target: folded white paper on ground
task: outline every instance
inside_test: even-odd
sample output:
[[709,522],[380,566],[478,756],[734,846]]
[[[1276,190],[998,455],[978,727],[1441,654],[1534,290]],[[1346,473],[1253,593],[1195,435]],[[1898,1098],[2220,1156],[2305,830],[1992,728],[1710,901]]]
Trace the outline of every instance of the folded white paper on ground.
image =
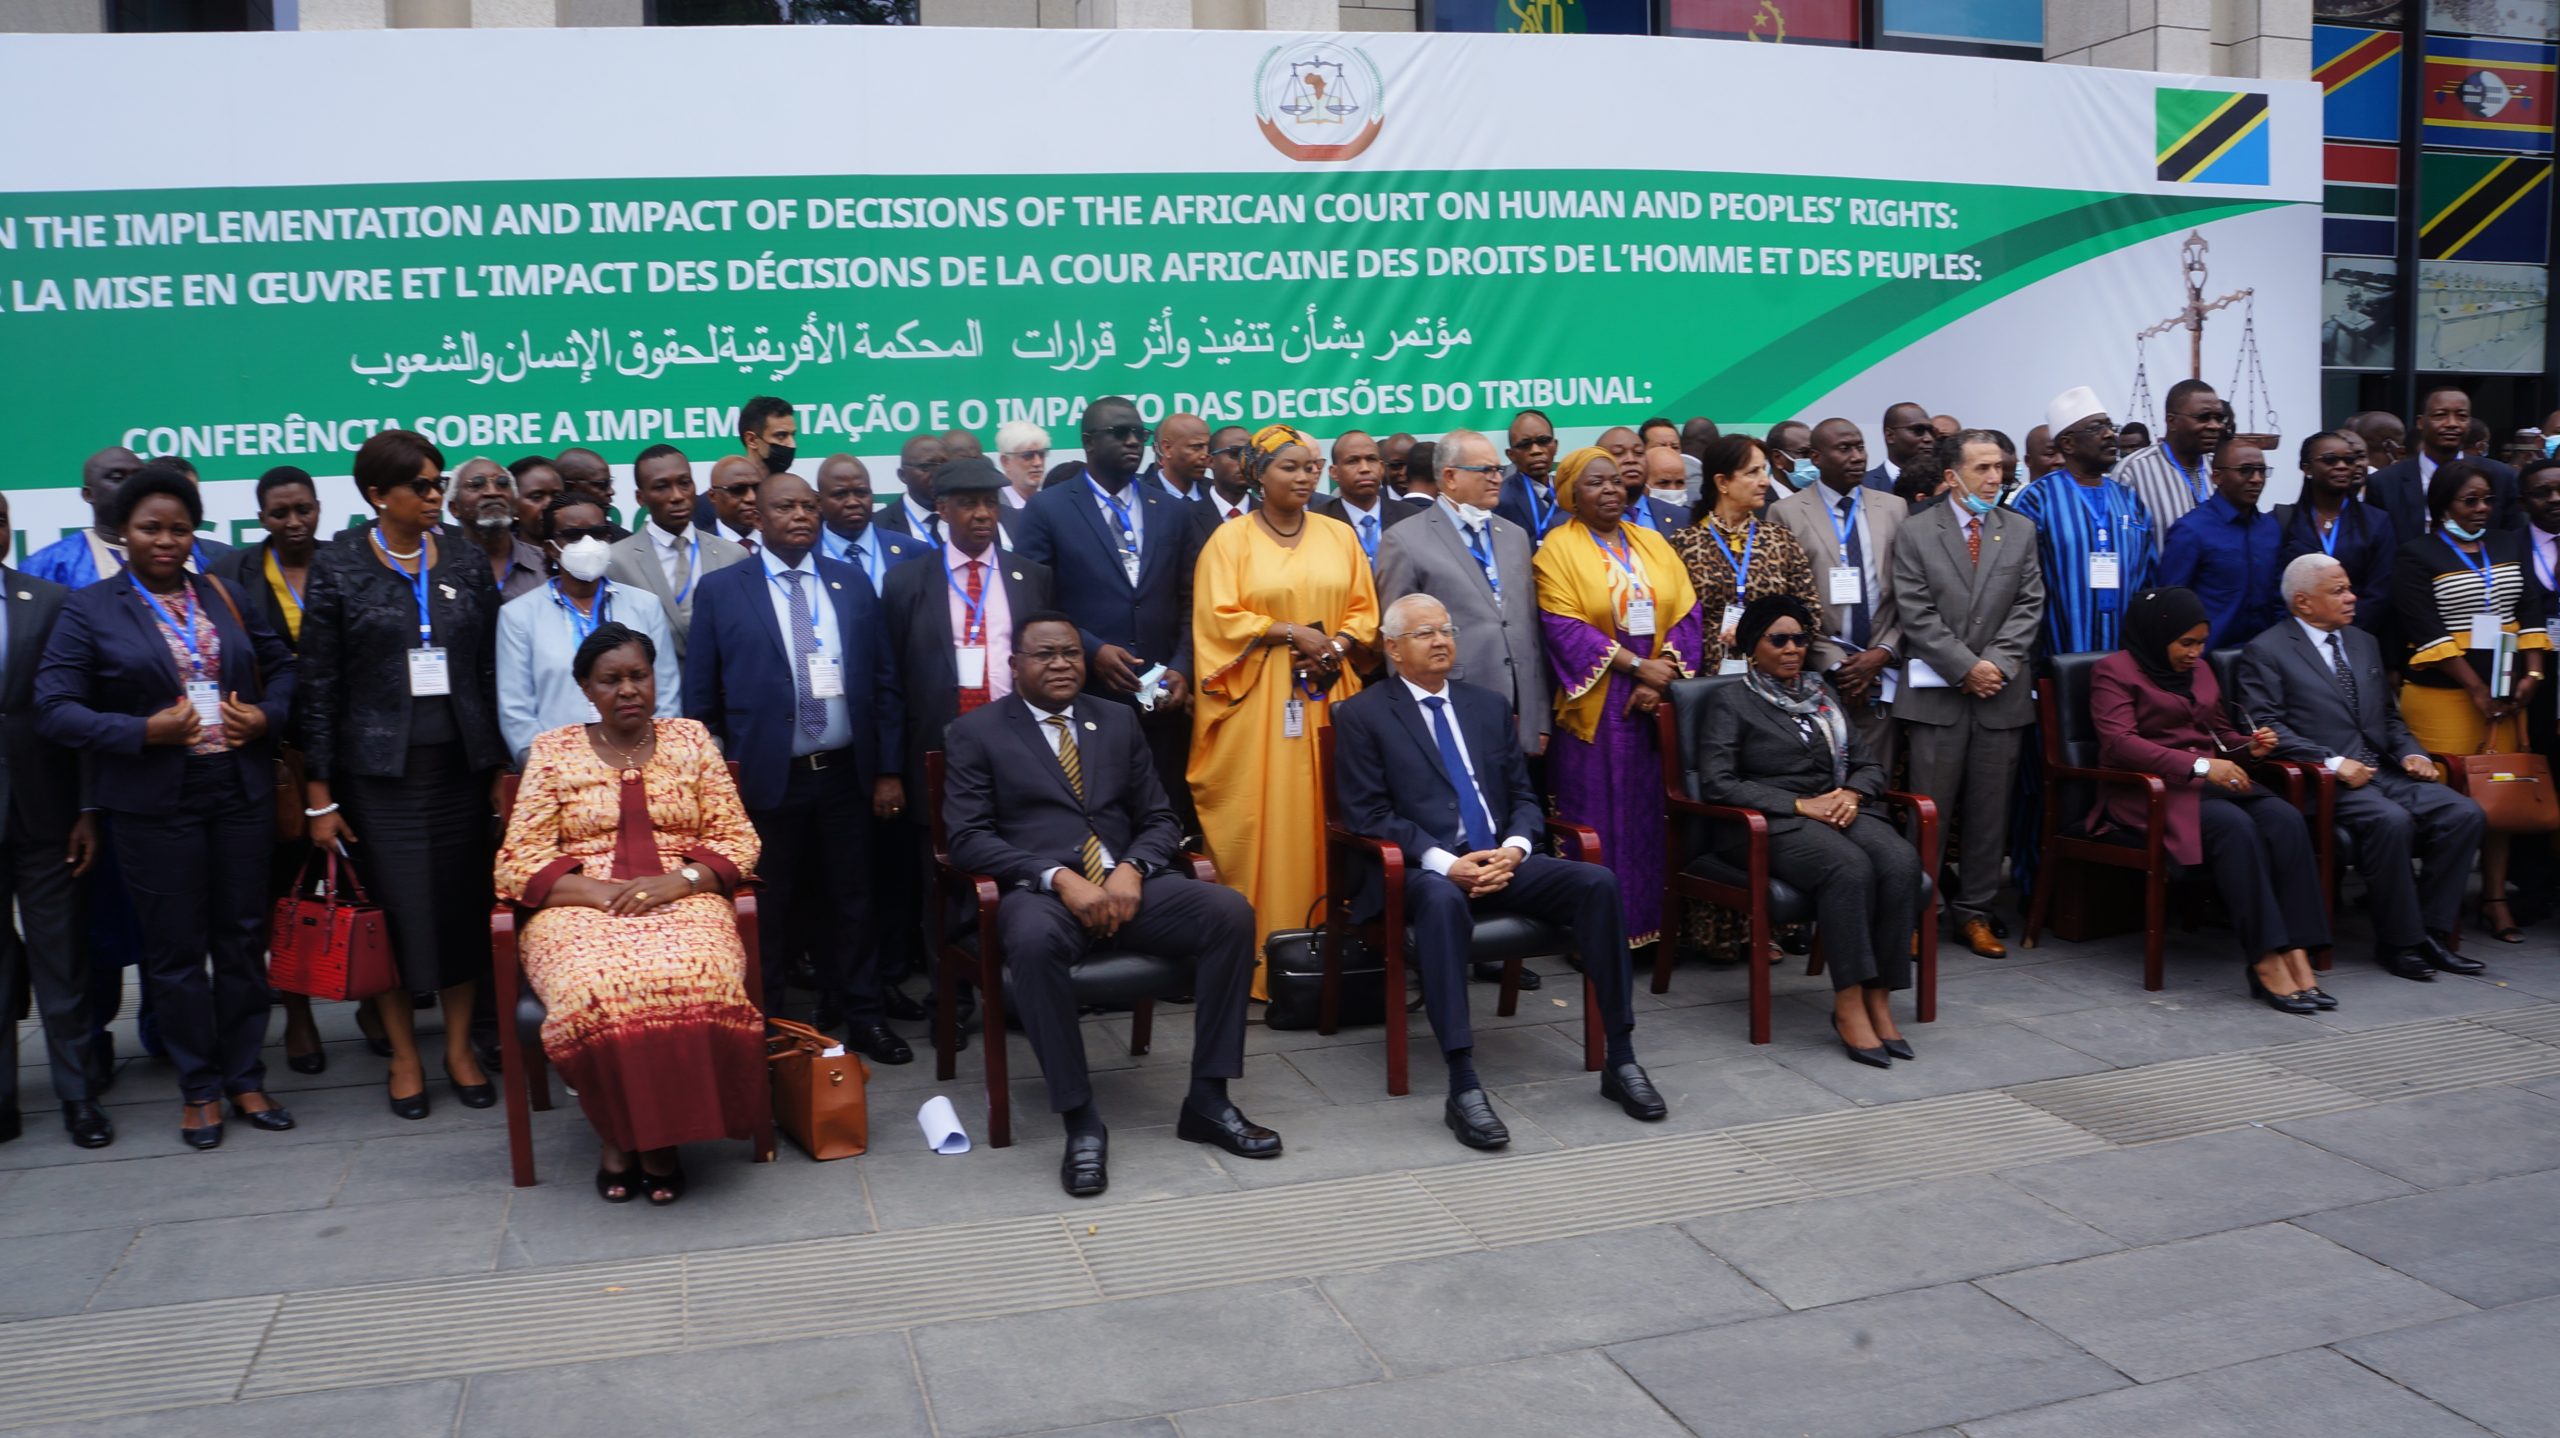
[[1914,689],[1947,688],[1953,686],[1924,660],[1915,656],[1908,661],[1907,683]]
[[925,1102],[918,1111],[917,1119],[929,1146],[937,1154],[964,1154],[970,1151],[971,1141],[957,1116],[954,1106],[947,1097],[936,1095]]

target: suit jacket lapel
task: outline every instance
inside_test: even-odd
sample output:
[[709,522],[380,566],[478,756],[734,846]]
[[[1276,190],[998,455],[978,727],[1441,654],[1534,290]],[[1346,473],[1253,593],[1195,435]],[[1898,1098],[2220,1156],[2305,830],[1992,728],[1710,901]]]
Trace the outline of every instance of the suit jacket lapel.
[[[1049,776],[1071,803],[1079,802],[1059,760],[1041,731],[1041,720],[1035,717],[1027,702],[1017,694],[1003,701],[1005,725],[1030,752],[1036,767]],[[1076,722],[1071,705],[1069,716],[1071,731]],[[1080,761],[1083,745],[1079,744]]]
[[[1074,496],[1068,507],[1079,513],[1101,545],[1109,563],[1109,570],[1134,594],[1136,586],[1129,581],[1125,568],[1120,563],[1118,537],[1110,531],[1091,492],[1091,480],[1080,480],[1072,488]],[[1145,571],[1145,556],[1142,549],[1140,574],[1143,579]]]
[[32,671],[37,654],[29,648],[40,628],[36,616],[38,602],[31,592],[18,589],[19,576],[15,570],[0,566],[0,584],[7,587],[8,642],[5,656],[0,656],[0,663],[5,663],[5,675],[0,675],[0,693],[5,693],[13,705],[21,694],[31,693]]
[[786,675],[796,688],[798,676],[790,674],[794,659],[791,638],[784,633],[773,605],[770,590],[787,590],[787,586],[777,585],[760,557],[751,556],[738,567],[751,570],[758,602],[745,606],[753,617],[751,621],[773,644],[782,661]]
[[1176,503],[1155,484],[1133,481],[1126,493],[1136,493],[1144,527],[1142,532],[1139,583],[1137,587],[1143,587],[1151,579],[1170,550],[1165,541],[1176,527],[1177,517],[1187,522],[1188,517],[1173,508]]
[[[1488,601],[1498,605],[1498,598],[1466,540],[1457,522],[1436,501],[1424,517],[1427,527],[1448,550],[1474,588]],[[1500,564],[1495,536],[1488,527],[1486,538],[1489,553],[1495,553],[1497,568]]]
[[[138,638],[159,662],[164,671],[182,693],[185,678],[169,651],[161,629],[148,603],[135,585],[129,583],[121,587],[119,609],[128,616]],[[201,595],[197,595],[193,602],[203,602]],[[178,618],[173,608],[172,619]]]

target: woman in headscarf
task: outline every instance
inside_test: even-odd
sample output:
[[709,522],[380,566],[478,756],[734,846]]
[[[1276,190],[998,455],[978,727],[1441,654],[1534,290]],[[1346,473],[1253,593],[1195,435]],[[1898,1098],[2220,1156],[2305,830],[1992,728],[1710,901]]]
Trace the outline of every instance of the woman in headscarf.
[[[2251,994],[2285,1013],[2306,1014],[2337,1006],[2318,986],[2306,950],[2330,945],[2330,932],[2310,834],[2298,809],[2252,781],[2237,759],[2272,753],[2279,736],[2243,716],[2248,731],[2235,730],[2225,717],[2216,677],[2203,660],[2209,625],[2202,602],[2186,588],[2143,589],[2124,612],[2125,648],[2100,660],[2093,669],[2090,701],[2101,766],[2158,775],[2167,785],[2165,852],[2180,864],[2207,867],[2241,941]],[[2093,835],[2146,823],[2147,798],[2127,785],[2104,786],[2086,826]]]
[[1558,496],[1573,516],[1541,543],[1534,562],[1543,633],[1555,685],[1556,734],[1547,753],[1552,808],[1557,816],[1598,830],[1606,863],[1618,876],[1630,945],[1640,948],[1659,939],[1663,878],[1664,802],[1655,713],[1673,680],[1695,674],[1703,621],[1685,568],[1668,541],[1641,525],[1622,523],[1627,497],[1618,463],[1607,450],[1587,446],[1564,457],[1556,471]]
[[[1751,601],[1737,622],[1732,652],[1744,661],[1743,681],[1717,687],[1707,701],[1698,755],[1693,756],[1705,802],[1753,809],[1767,816],[1770,874],[1813,896],[1817,928],[1834,991],[1832,1025],[1852,1060],[1879,1068],[1915,1056],[1890,1012],[1890,993],[1910,986],[1913,937],[1921,902],[1921,864],[1916,850],[1892,823],[1864,808],[1888,788],[1884,770],[1857,740],[1842,701],[1806,663],[1809,645],[1820,636],[1812,607],[1793,595],[1775,593]],[[1741,863],[1749,838],[1737,825],[1718,825],[1715,842],[1730,862]]]
[[[1245,456],[1245,477],[1261,498],[1259,509],[1213,530],[1200,553],[1193,590],[1195,663],[1194,736],[1188,772],[1204,840],[1223,881],[1255,904],[1259,934],[1308,926],[1324,884],[1323,777],[1318,766],[1316,733],[1329,723],[1329,704],[1359,691],[1358,675],[1376,639],[1380,612],[1366,555],[1350,526],[1309,510],[1321,464],[1315,441],[1291,427],[1274,424],[1256,433]],[[1258,965],[1253,997],[1269,997]]]

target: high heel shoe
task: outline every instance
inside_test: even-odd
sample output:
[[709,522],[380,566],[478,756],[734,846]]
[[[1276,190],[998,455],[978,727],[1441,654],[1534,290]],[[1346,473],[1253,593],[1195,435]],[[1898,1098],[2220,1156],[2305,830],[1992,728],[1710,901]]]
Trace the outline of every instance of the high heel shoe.
[[385,1093],[391,1112],[398,1118],[412,1121],[423,1120],[429,1116],[431,1105],[426,1087],[422,1084],[421,1089],[415,1094],[405,1098]]
[[[631,1202],[641,1194],[641,1176],[636,1167],[618,1173],[604,1168],[600,1165],[595,1175],[595,1185],[598,1195],[607,1203],[622,1204]],[[619,1197],[609,1190],[621,1188]]]
[[314,1037],[314,1046],[309,1052],[295,1053],[290,1051],[290,1035],[288,1035],[288,1051],[286,1055],[286,1065],[293,1072],[306,1075],[317,1075],[325,1072],[328,1066],[328,1058],[325,1047]]
[[485,1080],[478,1084],[464,1084],[454,1078],[449,1061],[445,1066],[445,1075],[451,1084],[458,1099],[468,1109],[486,1109],[494,1106],[498,1101],[495,1085]]
[[2334,1010],[2339,1007],[2339,1000],[2315,986],[2301,992],[2300,997],[2306,998],[2318,1009],[2324,1011]]
[[1831,1024],[1846,1053],[1856,1062],[1878,1068],[1891,1068],[1892,1056],[1886,1047],[1860,1048],[1852,1045],[1840,1031],[1837,1015],[1831,1015]]
[[676,1168],[666,1174],[652,1174],[643,1169],[635,1170],[640,1189],[647,1197],[651,1206],[660,1207],[670,1206],[682,1198],[686,1188],[687,1176],[680,1162]]
[[[2509,944],[2521,944],[2526,940],[2523,931],[2512,922],[2512,913],[2507,901],[2480,904],[2475,915],[2480,928],[2497,941]],[[2509,922],[2503,925],[2493,925],[2488,916],[2492,906],[2508,914]]]
[[2288,1014],[2307,1015],[2318,1012],[2318,1004],[2300,994],[2277,994],[2268,989],[2257,973],[2255,965],[2251,964],[2246,969],[2251,995],[2271,1007]]
[[215,1122],[195,1128],[184,1128],[182,1119],[181,1139],[186,1146],[201,1151],[211,1150],[219,1146],[223,1136],[223,1125],[220,1119],[221,1107],[219,1103],[210,1101],[200,1104],[190,1101],[185,1106],[190,1112],[199,1107],[213,1109]]
[[244,1095],[234,1095],[230,1106],[232,1114],[258,1130],[272,1132],[290,1131],[296,1127],[296,1122],[289,1110],[270,1101],[265,1109],[253,1111],[241,1107],[237,1099]]
[[1881,1039],[1882,1048],[1895,1060],[1908,1061],[1916,1059],[1916,1053],[1906,1039],[1899,1037]]

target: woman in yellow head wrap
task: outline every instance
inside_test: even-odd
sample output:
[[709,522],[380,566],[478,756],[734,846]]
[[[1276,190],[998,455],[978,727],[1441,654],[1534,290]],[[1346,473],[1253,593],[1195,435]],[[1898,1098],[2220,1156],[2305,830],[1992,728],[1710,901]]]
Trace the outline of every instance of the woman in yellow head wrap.
[[[1206,846],[1223,880],[1255,905],[1259,934],[1306,926],[1324,884],[1323,777],[1318,768],[1316,733],[1329,723],[1329,706],[1362,687],[1354,672],[1376,640],[1379,607],[1365,554],[1349,525],[1309,511],[1321,466],[1315,441],[1289,426],[1270,425],[1255,435],[1245,457],[1247,481],[1260,492],[1260,509],[1215,528],[1201,551],[1193,587],[1195,672],[1194,737],[1188,773]],[[1253,994],[1269,997],[1258,968]]]
[[1652,530],[1622,521],[1627,495],[1616,462],[1606,450],[1587,446],[1566,456],[1557,467],[1557,499],[1573,516],[1540,543],[1535,563],[1542,629],[1556,686],[1556,730],[1547,754],[1547,774],[1555,816],[1598,829],[1606,862],[1617,873],[1630,944],[1641,946],[1659,938],[1664,858],[1664,793],[1655,714],[1673,680],[1694,674],[1703,634],[1698,602],[1686,568],[1670,544]]

